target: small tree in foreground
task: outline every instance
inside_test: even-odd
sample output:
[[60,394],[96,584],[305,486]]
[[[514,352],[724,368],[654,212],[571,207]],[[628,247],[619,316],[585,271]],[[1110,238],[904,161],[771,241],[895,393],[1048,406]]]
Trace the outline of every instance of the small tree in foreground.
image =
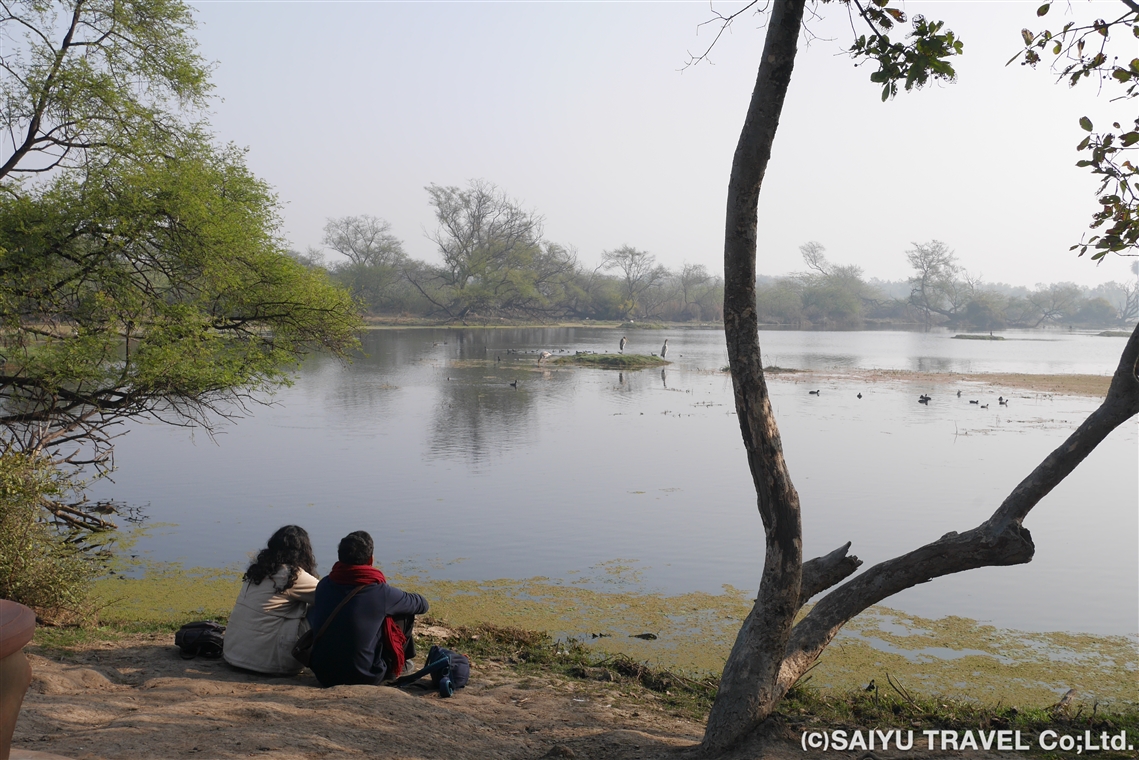
[[[758,596],[738,635],[726,664],[701,746],[717,754],[749,737],[775,709],[788,690],[803,676],[847,621],[865,609],[905,589],[944,575],[980,567],[1026,563],[1034,556],[1032,537],[1022,523],[1030,511],[1117,427],[1139,412],[1139,327],[1128,339],[1104,402],[1090,417],[1015,488],[985,523],[963,532],[951,532],[931,543],[877,565],[844,583],[862,563],[848,553],[850,543],[823,557],[803,562],[799,497],[790,478],[763,371],[756,308],[756,245],[759,195],[793,68],[806,0],[779,0],[771,4],[762,61],[733,160],[728,192],[725,239],[725,330],[737,412],[765,535],[765,558]],[[899,82],[908,90],[934,79],[953,79],[950,57],[961,52],[961,43],[939,23],[915,16],[908,42],[892,42],[888,33],[906,17],[886,0],[848,5],[871,30],[857,39],[850,52],[879,64],[871,79],[882,86],[883,101],[895,93]],[[1118,191],[1100,199],[1104,210],[1092,223],[1108,230],[1087,242],[1100,254],[1134,248],[1139,225],[1134,194],[1130,194],[1134,168],[1117,150],[1139,143],[1139,135],[1116,125],[1116,133],[1089,137],[1082,149],[1100,147],[1087,164],[1104,177],[1105,189]],[[1075,41],[1081,30],[1069,23],[1065,45],[1053,35],[1039,36],[1054,52],[1071,51],[1078,59],[1068,71],[1095,72],[1102,66],[1134,96],[1139,78],[1139,61],[1113,66],[1099,50],[1084,60],[1084,43]],[[1139,30],[1139,5],[1125,0],[1126,12],[1116,24]],[[836,585],[797,624],[795,618],[808,599]],[[1083,34],[1106,41],[1110,24],[1095,22]],[[1034,45],[1038,35],[1025,31],[1026,44]],[[721,19],[725,27],[752,3],[738,13]]]

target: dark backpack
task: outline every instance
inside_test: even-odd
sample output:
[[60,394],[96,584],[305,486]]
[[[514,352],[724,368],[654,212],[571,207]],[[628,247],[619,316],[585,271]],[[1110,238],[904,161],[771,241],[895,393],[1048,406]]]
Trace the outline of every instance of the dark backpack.
[[223,635],[226,627],[212,621],[200,621],[185,624],[175,633],[175,645],[180,649],[180,653],[183,659],[191,659],[197,656],[212,658],[222,657],[223,651]]
[[433,686],[437,689],[441,697],[450,697],[456,689],[466,687],[470,677],[470,660],[467,656],[449,649],[433,645],[429,651],[426,665],[418,671],[397,679],[394,685],[403,688],[430,674]]

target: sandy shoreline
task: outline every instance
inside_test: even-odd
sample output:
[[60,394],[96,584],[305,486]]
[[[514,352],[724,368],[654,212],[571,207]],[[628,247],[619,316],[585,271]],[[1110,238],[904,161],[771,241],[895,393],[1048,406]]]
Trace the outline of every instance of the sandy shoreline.
[[[569,679],[541,671],[522,673],[501,662],[474,659],[470,686],[445,700],[429,689],[398,690],[384,686],[343,686],[322,690],[307,671],[293,678],[271,678],[240,672],[217,660],[181,660],[168,634],[135,634],[113,642],[92,642],[61,653],[32,649],[33,684],[25,700],[13,744],[14,758],[22,751],[50,753],[75,760],[143,760],[262,757],[283,760],[318,758],[411,758],[456,760],[566,758],[601,760],[692,758],[703,731],[702,722],[668,712],[656,694],[636,684]],[[758,738],[717,757],[726,760],[801,760],[800,733],[816,721],[804,716],[798,725],[779,724],[772,738]],[[912,752],[876,751],[877,760],[962,757],[958,752],[924,751],[917,744]],[[1024,756],[1010,753],[968,752],[974,760]]]

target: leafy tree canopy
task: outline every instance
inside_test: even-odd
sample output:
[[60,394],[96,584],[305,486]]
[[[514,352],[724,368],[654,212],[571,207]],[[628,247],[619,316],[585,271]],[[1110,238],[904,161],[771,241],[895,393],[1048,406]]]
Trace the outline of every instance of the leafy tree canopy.
[[552,314],[571,288],[576,268],[576,252],[543,238],[543,219],[537,212],[527,209],[493,184],[482,180],[471,180],[466,188],[431,184],[426,188],[439,226],[429,236],[437,245],[443,264],[437,267],[421,266],[407,273],[409,280],[432,306],[452,319],[462,320],[481,314],[540,317]]
[[307,352],[321,347],[342,355],[353,346],[358,317],[349,295],[329,283],[323,270],[308,268],[287,255],[278,234],[277,200],[268,187],[249,172],[240,149],[216,146],[204,124],[192,117],[209,91],[208,70],[196,51],[188,7],[173,0],[40,0],[0,6],[0,33],[19,42],[0,56],[8,143],[0,157],[0,426],[5,441],[27,452],[46,452],[76,464],[108,465],[112,425],[139,414],[177,423],[209,425],[212,412],[228,413],[228,403],[288,382],[290,367]]

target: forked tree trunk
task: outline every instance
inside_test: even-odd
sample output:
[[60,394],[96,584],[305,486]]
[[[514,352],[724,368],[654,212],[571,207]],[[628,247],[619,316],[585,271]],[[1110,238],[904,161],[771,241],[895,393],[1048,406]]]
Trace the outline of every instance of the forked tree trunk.
[[1023,521],[1030,510],[1080,463],[1109,433],[1139,411],[1139,325],[1126,344],[1106,399],[1092,415],[1018,486],[984,524],[960,534],[952,532],[930,544],[880,564],[831,591],[794,627],[794,616],[807,599],[852,575],[861,562],[847,553],[849,543],[826,556],[802,563],[799,501],[786,466],[762,368],[755,299],[757,219],[759,194],[793,67],[805,0],[774,0],[757,81],[734,157],[728,195],[725,240],[725,329],[736,407],[766,539],[764,569],[756,602],[742,626],[726,664],[702,745],[708,753],[719,753],[750,735],[774,710],[789,688],[806,672],[845,623],[860,612],[898,592],[937,577],[979,567],[1027,563],[1035,549]]

